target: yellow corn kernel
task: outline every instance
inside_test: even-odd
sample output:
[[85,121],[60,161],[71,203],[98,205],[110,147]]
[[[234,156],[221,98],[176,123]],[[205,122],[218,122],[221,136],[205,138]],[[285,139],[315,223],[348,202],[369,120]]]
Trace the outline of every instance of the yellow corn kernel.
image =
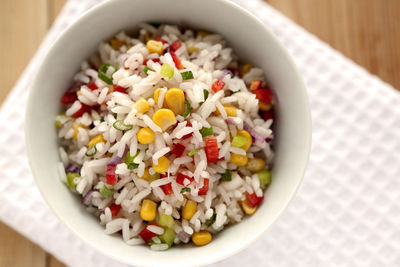
[[146,127],[147,128],[141,128],[137,133],[137,138],[139,143],[144,144],[149,144],[153,142],[155,138],[155,134],[154,133],[150,128]]
[[265,165],[265,161],[261,158],[256,158],[258,157],[249,159],[246,167],[249,171],[254,172],[252,173],[258,172],[264,169]]
[[246,165],[248,161],[248,157],[245,155],[241,155],[233,153],[231,154],[231,158],[230,162],[235,164],[239,167],[245,166]]
[[170,109],[167,109],[163,108],[158,110],[154,113],[152,120],[153,118],[154,123],[158,125],[163,131],[167,130],[170,126],[175,125],[177,122],[174,112]]
[[140,178],[145,180],[148,181],[150,177],[149,168],[146,168],[144,171],[144,173]]
[[193,42],[187,42],[186,44],[187,50],[189,54],[196,52],[198,52],[199,49],[194,45],[197,45]]
[[226,112],[228,116],[235,117],[237,116],[237,111],[236,107],[235,107],[231,105],[223,105]]
[[88,146],[89,148],[98,143],[101,142],[105,143],[106,141],[104,139],[103,135],[101,134],[93,138],[89,141]]
[[207,244],[211,242],[212,240],[212,235],[207,231],[204,230],[202,231],[197,232],[192,235],[192,242],[197,246],[202,246]]
[[140,213],[141,218],[146,221],[153,221],[156,217],[156,212],[157,204],[151,200],[146,199],[144,200],[143,200]]
[[73,127],[74,132],[73,137],[74,140],[77,140],[78,136],[79,128],[82,128],[89,129],[89,127],[85,125],[76,123],[77,122],[74,122],[72,127]]
[[258,105],[260,110],[264,111],[268,111],[272,108],[271,104],[267,104],[263,102],[259,101]]
[[150,53],[158,53],[160,55],[162,54],[164,50],[162,41],[160,42],[153,40],[148,40],[146,44],[146,48],[148,49]]
[[158,163],[156,166],[153,162],[153,168],[157,173],[164,174],[168,169],[170,164],[170,160],[164,156],[163,156],[158,159]]
[[190,220],[196,212],[197,210],[197,203],[195,201],[191,200],[187,200],[185,205],[184,206],[182,210],[182,217],[187,220]]
[[240,71],[240,76],[242,77],[246,74],[251,70],[252,66],[251,64],[246,64],[244,65],[243,65]]
[[211,34],[210,33],[210,32],[203,30],[199,30],[197,33],[197,35],[203,37],[203,38]]
[[186,108],[185,107],[185,97],[184,93],[181,89],[177,88],[171,88],[166,92],[165,96],[165,100],[167,105],[175,114],[176,115],[180,115],[184,113]]
[[158,105],[158,100],[161,89],[162,88],[157,88],[154,92],[154,100],[157,105]]
[[137,112],[141,113],[145,113],[150,110],[150,105],[146,99],[142,98],[140,98],[135,104],[135,110],[136,108]]
[[113,49],[118,51],[122,46],[126,44],[125,42],[115,38],[113,38],[110,42],[110,44]]
[[151,33],[147,31],[144,36],[145,42],[147,43],[151,38]]
[[240,148],[244,149],[246,152],[249,149],[252,144],[252,138],[250,134],[250,133],[245,130],[238,130],[237,133],[237,135],[245,137],[248,141],[248,142]]
[[[224,108],[227,115],[227,116],[236,117],[237,117],[237,108],[232,105],[223,105]],[[216,114],[217,115],[221,115],[220,111],[217,108],[215,112]]]
[[245,200],[241,202],[241,206],[243,210],[247,215],[251,215],[254,214],[257,209],[257,206],[253,207],[250,204],[247,200],[246,198]]

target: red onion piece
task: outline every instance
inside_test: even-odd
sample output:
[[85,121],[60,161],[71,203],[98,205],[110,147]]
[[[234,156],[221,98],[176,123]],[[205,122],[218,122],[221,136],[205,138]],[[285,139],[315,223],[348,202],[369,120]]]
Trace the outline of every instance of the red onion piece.
[[90,197],[93,192],[97,192],[100,191],[96,189],[92,189],[88,191],[82,199],[81,202],[81,204],[85,205],[87,201]]
[[236,126],[238,124],[231,118],[227,118],[226,121],[227,124],[234,125]]
[[115,166],[121,163],[122,163],[122,162],[126,155],[129,149],[129,148],[126,144],[124,152],[122,156],[123,157],[119,157],[116,152],[115,154],[114,152],[114,154],[110,161],[109,161],[107,165],[115,165]]
[[73,164],[69,164],[66,168],[65,171],[68,172],[76,173],[80,173],[80,169],[77,165]]
[[80,82],[78,82],[74,84],[70,87],[69,87],[67,91],[69,91],[74,92],[79,90],[82,85],[84,85],[84,83]]
[[244,122],[243,125],[244,129],[249,132],[252,137],[253,137],[254,141],[255,144],[262,145],[265,141],[265,140],[261,135],[256,132],[254,128],[253,128],[246,122]]
[[178,233],[178,237],[182,242],[187,243],[189,241],[190,235],[186,233],[186,232],[182,230],[182,231]]
[[222,80],[226,75],[230,74],[232,78],[233,76],[234,78],[234,74],[228,69],[224,69],[223,71],[222,69],[222,73],[219,77],[219,80]]
[[232,73],[233,76],[231,77],[239,76],[239,69],[234,67],[230,68],[227,69]]

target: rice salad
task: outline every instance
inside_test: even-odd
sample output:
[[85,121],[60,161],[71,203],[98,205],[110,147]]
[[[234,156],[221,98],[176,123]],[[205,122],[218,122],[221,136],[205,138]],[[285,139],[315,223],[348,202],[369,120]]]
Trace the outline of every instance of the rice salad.
[[135,39],[122,32],[108,41],[100,43],[98,51],[81,65],[81,69],[74,77],[74,82],[61,99],[64,112],[57,116],[60,159],[59,170],[61,179],[71,190],[81,196],[81,201],[88,211],[96,215],[108,234],[119,234],[128,245],[148,244],[153,250],[165,250],[174,245],[193,242],[197,246],[208,245],[214,235],[228,225],[240,222],[246,216],[251,216],[262,203],[265,189],[270,184],[273,155],[271,148],[274,98],[264,79],[262,70],[249,64],[241,64],[225,40],[219,35],[203,31],[196,31],[172,25],[158,25],[142,24]]

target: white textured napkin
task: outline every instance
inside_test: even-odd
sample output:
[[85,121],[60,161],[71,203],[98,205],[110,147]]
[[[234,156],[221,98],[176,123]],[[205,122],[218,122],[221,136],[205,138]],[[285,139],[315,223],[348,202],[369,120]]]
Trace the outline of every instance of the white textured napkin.
[[[213,266],[302,266],[306,267],[335,266],[400,266],[400,96],[394,89],[345,58],[264,3],[258,0],[233,0],[262,20],[278,37],[294,58],[305,80],[311,102],[313,121],[313,144],[309,166],[302,187],[286,212],[270,230],[248,248],[236,255]],[[76,237],[58,221],[43,201],[33,180],[26,157],[23,129],[26,101],[33,74],[45,52],[58,35],[82,13],[101,0],[69,0],[35,56],[0,110],[0,219],[57,257],[69,266],[101,267],[124,266],[98,253]]]

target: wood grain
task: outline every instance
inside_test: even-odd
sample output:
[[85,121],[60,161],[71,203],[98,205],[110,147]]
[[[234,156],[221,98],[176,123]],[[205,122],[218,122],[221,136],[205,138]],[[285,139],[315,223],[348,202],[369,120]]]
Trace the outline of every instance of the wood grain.
[[[398,19],[400,12],[400,0],[394,0],[276,0],[267,0],[268,3],[321,39],[373,73],[400,89],[400,29]],[[0,0],[0,7],[0,55],[3,63],[0,68],[2,76],[0,80],[0,103],[2,103],[38,46],[64,4],[67,0]],[[8,227],[0,223],[0,266],[15,267],[25,266],[42,267],[61,267],[65,266],[55,258]]]
[[321,39],[353,60],[395,87],[400,90],[400,23],[398,17],[400,13],[400,1],[396,0],[385,0],[383,1],[371,0],[267,0],[271,5],[276,8],[312,33],[316,35]]

